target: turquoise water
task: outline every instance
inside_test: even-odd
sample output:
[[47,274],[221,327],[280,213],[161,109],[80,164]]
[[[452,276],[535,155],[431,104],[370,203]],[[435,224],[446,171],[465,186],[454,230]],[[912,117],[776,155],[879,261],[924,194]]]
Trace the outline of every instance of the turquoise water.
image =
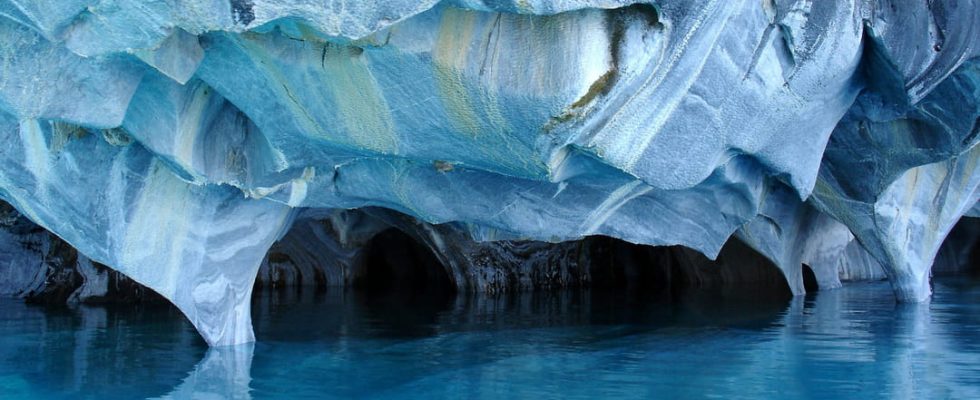
[[483,296],[366,298],[357,294],[330,293],[304,296],[257,295],[254,305],[257,345],[210,351],[178,312],[167,306],[127,306],[56,309],[30,306],[14,300],[0,300],[0,398],[333,398],[691,398],[941,398],[980,399],[980,281],[961,278],[935,282],[933,301],[922,305],[896,305],[886,283],[856,284],[789,301],[754,299],[751,292],[736,298],[723,293],[695,292],[671,300],[583,291],[489,297]]

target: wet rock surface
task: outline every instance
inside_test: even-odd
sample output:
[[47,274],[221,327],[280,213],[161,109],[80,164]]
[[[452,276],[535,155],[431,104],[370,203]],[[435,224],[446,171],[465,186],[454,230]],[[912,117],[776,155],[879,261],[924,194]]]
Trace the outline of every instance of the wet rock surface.
[[773,267],[791,295],[840,285],[840,280],[888,278],[899,301],[925,301],[937,253],[944,272],[970,264],[971,231],[953,227],[966,216],[977,216],[980,160],[980,6],[974,1],[936,1],[913,4],[887,0],[791,1],[363,1],[40,1],[0,0],[0,197],[22,214],[4,227],[4,293],[57,300],[139,297],[142,285],[177,305],[211,345],[253,341],[248,303],[256,280],[262,287],[400,285],[495,292],[522,289],[636,283],[769,281]]

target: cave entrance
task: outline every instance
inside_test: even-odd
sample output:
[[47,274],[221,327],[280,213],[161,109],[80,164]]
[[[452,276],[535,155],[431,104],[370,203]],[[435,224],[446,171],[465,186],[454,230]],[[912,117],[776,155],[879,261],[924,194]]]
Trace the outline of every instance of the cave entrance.
[[450,294],[456,290],[453,281],[440,261],[428,248],[410,236],[395,228],[391,228],[374,236],[364,248],[363,255],[352,276],[352,287],[356,290],[367,292],[373,295],[394,293],[409,294]]
[[813,293],[819,290],[819,285],[814,272],[810,266],[806,264],[802,264],[802,273],[804,288],[807,294]]
[[588,258],[582,262],[588,266],[590,281],[588,285],[593,289],[620,292],[632,295],[642,294],[644,298],[650,296],[669,298],[673,284],[671,271],[672,265],[666,257],[669,248],[633,244],[622,240],[603,236],[596,236],[589,239]]
[[943,241],[935,257],[931,271],[933,276],[954,276],[963,274],[974,275],[980,275],[980,218],[962,217],[954,226]]
[[[722,249],[716,260],[709,259],[698,251],[681,246],[662,247],[638,245],[606,237],[593,237],[589,263],[592,288],[611,288],[615,290],[640,290],[646,293],[660,293],[667,297],[674,297],[693,291],[743,291],[761,298],[783,299],[793,297],[786,278],[778,267],[765,257],[736,238],[728,241]],[[805,287],[808,292],[817,290],[817,282],[813,271],[804,266]]]

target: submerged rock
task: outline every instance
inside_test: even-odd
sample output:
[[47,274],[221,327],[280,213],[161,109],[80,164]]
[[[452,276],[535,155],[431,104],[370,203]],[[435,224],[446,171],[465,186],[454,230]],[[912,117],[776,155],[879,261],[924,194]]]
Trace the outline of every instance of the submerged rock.
[[[975,215],[980,193],[980,84],[980,4],[944,0],[910,5],[885,0],[791,1],[423,1],[42,1],[0,0],[0,198],[77,250],[77,274],[92,276],[88,259],[124,274],[175,303],[212,345],[252,341],[248,303],[255,279],[273,286],[308,280],[323,285],[355,285],[369,273],[358,270],[382,248],[429,267],[385,272],[401,281],[446,280],[458,289],[495,290],[597,282],[593,268],[613,253],[644,260],[661,280],[665,271],[682,271],[691,281],[710,280],[689,251],[724,261],[734,245],[752,249],[780,269],[792,294],[804,294],[810,280],[827,289],[849,278],[886,274],[902,302],[927,299],[930,268],[947,234],[963,215]],[[652,255],[590,237],[600,235],[638,245],[686,247]],[[49,240],[7,238],[14,266],[20,244]],[[407,235],[419,246],[397,247],[390,235]],[[18,272],[2,272],[10,281],[25,281]],[[627,280],[651,273],[634,270]]]

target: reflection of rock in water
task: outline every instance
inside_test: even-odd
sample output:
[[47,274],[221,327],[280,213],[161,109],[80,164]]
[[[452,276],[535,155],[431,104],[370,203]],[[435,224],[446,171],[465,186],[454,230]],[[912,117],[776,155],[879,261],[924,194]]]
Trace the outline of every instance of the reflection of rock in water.
[[185,379],[162,399],[250,399],[250,385],[251,377],[250,373],[254,349],[253,343],[235,346],[213,347],[208,349],[203,359],[199,362]]
[[763,326],[770,323],[786,309],[789,299],[784,292],[771,292],[760,286],[760,291],[731,290],[721,287],[680,290],[673,297],[641,291],[624,291],[617,288],[572,289],[549,291],[512,291],[498,294],[474,293],[439,294],[428,296],[406,291],[392,291],[381,297],[357,290],[329,289],[321,292],[303,291],[257,291],[253,303],[253,318],[259,341],[284,342],[308,342],[346,336],[388,338],[429,337],[459,331],[510,329],[526,329],[599,325],[633,325],[637,330],[676,325],[694,326],[729,325]]
[[[10,299],[0,299],[0,336],[4,337],[3,352],[4,365],[16,366],[17,371],[4,371],[0,374],[13,373],[22,377],[30,387],[40,392],[24,397],[31,398],[62,397],[72,393],[99,398],[114,398],[124,393],[127,397],[142,398],[158,396],[171,390],[201,358],[207,346],[178,310],[168,303],[142,304],[121,304],[79,305],[73,307],[29,305]],[[17,397],[16,393],[6,392],[4,396]]]
[[[115,306],[45,309],[16,302],[0,302],[0,324],[5,360],[20,360],[17,373],[32,392],[6,392],[10,396],[64,397],[79,393],[144,398],[238,398],[324,394],[343,397],[394,395],[407,386],[429,393],[447,389],[447,379],[453,379],[452,390],[495,389],[505,380],[508,389],[527,388],[528,381],[514,381],[514,374],[549,374],[549,382],[563,385],[556,393],[587,393],[603,382],[578,378],[614,373],[618,387],[637,393],[668,393],[682,397],[706,393],[734,393],[757,397],[777,388],[784,395],[846,396],[856,379],[868,379],[859,391],[893,396],[946,394],[970,399],[976,377],[968,367],[976,364],[976,330],[980,325],[976,282],[940,279],[932,304],[895,304],[889,287],[883,282],[850,284],[841,289],[780,300],[763,299],[753,292],[715,289],[687,290],[671,299],[650,299],[632,291],[576,290],[460,294],[422,306],[394,291],[384,302],[352,291],[258,291],[252,303],[258,344],[208,349],[173,307],[129,309]],[[39,331],[10,331],[12,321],[37,320]],[[392,309],[401,300],[407,307]]]
[[[292,228],[272,249],[261,266],[256,285],[264,294],[256,299],[256,306],[272,308],[294,301],[295,297],[343,302],[352,313],[372,316],[373,328],[407,337],[432,335],[439,315],[460,307],[539,307],[544,304],[574,304],[557,299],[574,298],[591,308],[601,307],[605,312],[589,314],[588,321],[614,320],[638,313],[648,316],[669,314],[684,306],[684,318],[729,320],[743,318],[739,313],[757,311],[747,305],[770,303],[777,307],[790,295],[784,270],[737,238],[730,239],[715,261],[683,246],[659,247],[636,245],[603,236],[562,243],[515,241],[476,242],[452,225],[429,225],[390,211],[376,210],[302,214]],[[4,291],[44,304],[111,302],[160,302],[160,296],[116,272],[93,263],[60,240],[7,208],[1,234],[10,237]],[[844,281],[884,279],[882,268],[854,240],[834,245],[839,256],[809,257],[819,269],[801,263],[802,283],[808,293],[825,286],[832,288]],[[973,267],[980,219],[965,218],[953,231],[937,256],[936,274],[955,273]],[[296,333],[307,340],[333,328],[325,326]],[[329,296],[346,290],[353,294],[345,300]],[[286,326],[308,323],[302,318],[283,322]],[[344,327],[346,322],[329,316],[326,320]],[[271,320],[255,321],[266,331]],[[535,294],[511,296],[529,291]],[[574,318],[573,313],[559,318]]]
[[[173,399],[193,394],[240,393],[243,382],[250,382],[253,393],[284,395],[329,391],[338,397],[404,395],[402,384],[431,391],[500,388],[500,379],[509,379],[506,369],[524,361],[528,354],[549,355],[569,363],[541,365],[554,383],[565,385],[558,393],[587,393],[598,385],[597,380],[568,380],[572,377],[617,372],[617,386],[638,393],[696,397],[707,392],[761,397],[777,389],[782,396],[840,397],[859,392],[894,397],[944,395],[970,399],[976,377],[956,364],[976,365],[975,329],[980,326],[980,313],[976,313],[977,284],[942,279],[932,304],[895,304],[891,299],[891,288],[885,283],[860,283],[785,301],[762,301],[744,291],[692,290],[670,302],[641,301],[625,292],[591,290],[460,295],[440,306],[410,308],[417,315],[396,317],[381,310],[390,304],[379,304],[349,292],[260,292],[254,300],[254,320],[261,350],[253,356],[251,345],[210,353],[172,393]],[[280,387],[284,375],[294,380],[297,387]],[[407,360],[411,368],[380,368]],[[507,381],[509,390],[527,382]],[[852,386],[856,379],[869,379],[858,388]],[[455,385],[447,389],[450,378]]]

